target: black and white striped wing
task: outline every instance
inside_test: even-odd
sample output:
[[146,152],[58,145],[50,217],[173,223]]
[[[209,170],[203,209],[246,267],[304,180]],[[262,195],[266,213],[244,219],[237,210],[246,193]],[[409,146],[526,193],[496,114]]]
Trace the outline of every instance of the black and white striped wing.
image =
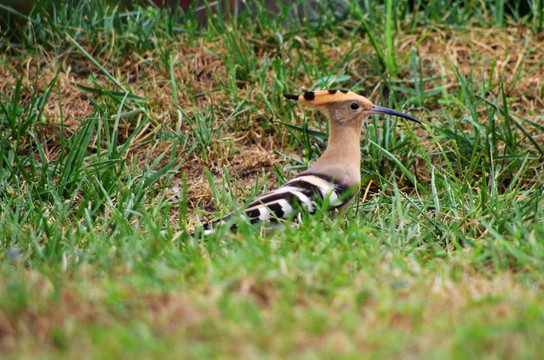
[[349,201],[354,194],[350,196],[344,196],[351,191],[349,188],[335,181],[331,178],[320,174],[306,173],[295,178],[276,190],[257,198],[249,204],[245,211],[251,223],[263,221],[272,221],[285,220],[291,218],[301,211],[306,211],[311,214],[315,214],[317,204],[326,201],[330,210],[340,208]]
[[[311,214],[316,213],[316,206],[324,201],[328,203],[328,209],[335,209],[340,208],[350,201],[355,194],[355,191],[327,176],[313,173],[304,173],[295,178],[276,190],[255,199],[248,205],[244,211],[251,223],[268,222],[276,222],[291,219],[301,211],[306,211]],[[237,212],[233,212],[221,219],[204,225],[203,230],[205,235],[215,232],[215,228],[225,224]]]

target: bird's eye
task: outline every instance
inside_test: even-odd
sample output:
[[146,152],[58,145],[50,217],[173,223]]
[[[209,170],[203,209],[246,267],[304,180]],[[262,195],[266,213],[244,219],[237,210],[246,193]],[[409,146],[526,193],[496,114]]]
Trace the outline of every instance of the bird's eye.
[[350,107],[352,110],[357,110],[359,107],[360,106],[356,103],[352,103],[351,102]]

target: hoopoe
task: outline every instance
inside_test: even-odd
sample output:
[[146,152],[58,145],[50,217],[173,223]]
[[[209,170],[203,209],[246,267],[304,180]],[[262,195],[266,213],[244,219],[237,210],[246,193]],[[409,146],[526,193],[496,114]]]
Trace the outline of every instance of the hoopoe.
[[203,229],[205,235],[213,233],[216,227],[226,223],[230,218],[240,212],[245,213],[251,223],[263,222],[267,221],[274,222],[291,219],[302,210],[312,214],[316,213],[316,206],[324,201],[328,210],[342,209],[352,201],[359,189],[361,177],[360,170],[361,155],[360,150],[360,135],[364,118],[372,114],[387,114],[400,117],[421,123],[418,119],[398,111],[375,105],[365,97],[351,91],[343,90],[322,90],[313,92],[306,92],[302,95],[294,95],[284,94],[285,98],[302,104],[324,109],[327,113],[329,118],[329,133],[328,146],[319,159],[305,171],[276,190],[256,198],[243,209],[231,213],[219,220],[210,222],[204,225]]

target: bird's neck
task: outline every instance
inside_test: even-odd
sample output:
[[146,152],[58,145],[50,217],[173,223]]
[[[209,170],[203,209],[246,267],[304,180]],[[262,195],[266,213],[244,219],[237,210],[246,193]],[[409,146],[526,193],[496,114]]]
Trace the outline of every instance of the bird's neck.
[[340,161],[344,163],[356,164],[358,167],[360,164],[361,155],[360,152],[360,138],[361,124],[351,124],[347,125],[339,124],[335,124],[331,122],[329,130],[330,130],[329,135],[328,145],[320,160]]
[[354,186],[359,184],[360,180],[360,163],[361,159],[360,148],[360,140],[361,122],[352,122],[348,124],[342,124],[331,120],[329,130],[329,141],[328,146],[322,155],[311,167],[308,171],[317,171],[338,179],[344,182],[349,186]]

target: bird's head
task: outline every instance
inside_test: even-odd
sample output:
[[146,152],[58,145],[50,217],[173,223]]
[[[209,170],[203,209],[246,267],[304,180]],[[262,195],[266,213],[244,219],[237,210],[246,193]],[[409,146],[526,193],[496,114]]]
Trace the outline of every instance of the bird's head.
[[331,120],[343,125],[348,125],[352,124],[359,126],[365,117],[372,114],[387,114],[404,118],[421,124],[419,120],[411,116],[395,110],[375,105],[369,100],[363,96],[351,91],[345,90],[321,90],[313,92],[306,92],[302,95],[295,95],[283,94],[286,98],[300,103],[320,108],[325,108],[329,113]]

